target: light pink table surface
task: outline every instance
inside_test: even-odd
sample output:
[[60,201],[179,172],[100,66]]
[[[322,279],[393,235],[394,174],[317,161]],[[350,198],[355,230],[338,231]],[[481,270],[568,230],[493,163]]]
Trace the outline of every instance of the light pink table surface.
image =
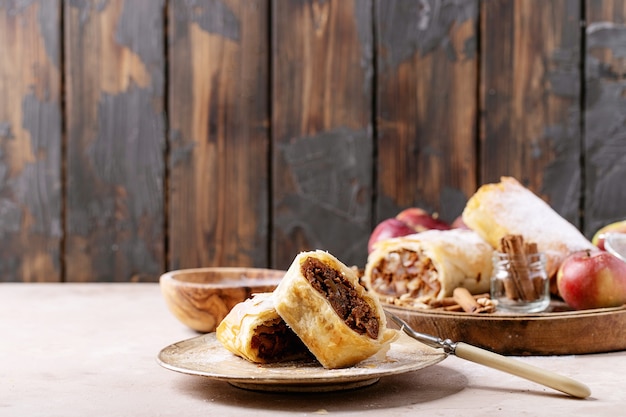
[[200,416],[205,417],[302,415],[366,416],[526,416],[626,415],[626,352],[574,356],[524,357],[520,360],[567,375],[588,385],[593,395],[586,400],[577,400],[534,383],[451,356],[436,365],[411,373],[383,378],[375,385],[346,392],[295,394],[264,393],[242,390],[224,382],[170,371],[157,364],[156,357],[163,346],[198,335],[178,322],[167,310],[157,284],[0,284],[0,416]]

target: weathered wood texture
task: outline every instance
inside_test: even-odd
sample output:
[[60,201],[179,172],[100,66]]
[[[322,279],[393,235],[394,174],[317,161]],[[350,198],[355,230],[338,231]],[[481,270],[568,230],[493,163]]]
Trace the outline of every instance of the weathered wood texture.
[[67,146],[66,161],[66,238],[64,252],[67,281],[136,281],[153,279],[164,269],[164,188],[165,125],[163,116],[164,92],[163,1],[141,0],[142,1],[64,2]]
[[580,76],[580,30],[581,12],[579,0],[556,0],[545,2],[530,0],[495,0],[482,3],[481,45],[480,132],[480,158],[479,183],[496,182],[503,173],[511,175],[540,195],[568,220],[578,225],[581,196],[581,141],[580,108],[581,87]]
[[61,211],[62,194],[61,169],[62,130],[60,44],[61,31],[59,1],[40,0],[29,2],[0,2],[0,281],[58,281],[62,278],[61,251],[62,228]]
[[604,224],[624,219],[626,215],[626,0],[596,0],[587,2],[586,17],[587,23],[584,61],[585,65],[584,169],[585,180],[584,199],[584,232],[591,234]]
[[182,0],[170,1],[168,44],[169,56],[168,113],[170,117],[169,190],[170,209],[168,231],[170,252],[169,269],[196,266],[263,266],[268,264],[269,202],[269,148],[268,3],[264,1],[237,0],[190,3]]
[[451,221],[462,212],[467,197],[476,190],[476,160],[477,70],[478,0],[430,2],[415,2],[396,0],[376,2],[377,56],[377,96],[376,101],[377,151],[377,219],[393,216],[404,207],[419,206],[439,213],[443,219]]
[[273,265],[287,267],[299,251],[305,249],[323,249],[339,254],[346,263],[362,263],[366,251],[371,219],[373,150],[372,119],[373,34],[371,17],[372,3],[368,0],[350,0],[329,2],[307,1],[274,2],[272,17],[272,128],[273,150],[272,164],[273,180]]
[[368,233],[377,222],[408,206],[421,206],[452,222],[476,187],[504,175],[514,175],[590,236],[602,225],[626,217],[625,66],[626,0],[144,0],[30,1],[0,0],[0,281],[155,281],[164,270],[208,266],[245,266],[286,268],[298,251],[320,248],[330,251],[348,264],[365,265]]

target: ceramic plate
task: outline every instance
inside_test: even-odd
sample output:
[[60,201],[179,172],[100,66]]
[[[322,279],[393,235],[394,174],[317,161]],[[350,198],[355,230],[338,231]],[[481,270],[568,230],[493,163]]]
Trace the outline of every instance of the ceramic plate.
[[240,388],[265,391],[290,392],[322,392],[346,390],[370,385],[378,381],[381,377],[415,371],[435,364],[443,360],[447,355],[443,352],[430,348],[402,335],[391,346],[385,357],[372,357],[352,367],[340,369],[326,369],[314,361],[297,361],[275,364],[255,364],[234,355],[225,349],[216,338],[215,333],[207,334],[182,341],[168,346],[161,350],[157,358],[160,365],[168,369],[187,374],[202,376],[224,381]]

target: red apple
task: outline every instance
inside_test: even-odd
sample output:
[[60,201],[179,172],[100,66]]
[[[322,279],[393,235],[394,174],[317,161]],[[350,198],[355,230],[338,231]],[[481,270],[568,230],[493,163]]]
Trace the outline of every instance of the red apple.
[[604,246],[605,234],[611,232],[626,233],[626,219],[621,221],[615,222],[607,225],[599,229],[594,235],[592,239],[592,243],[602,250],[605,250]]
[[451,228],[449,224],[439,219],[437,214],[430,215],[427,211],[417,207],[412,207],[403,210],[396,215],[396,218],[411,227],[417,232],[433,229],[443,230],[447,230]]
[[403,222],[395,218],[391,218],[384,220],[377,225],[371,234],[368,243],[368,253],[371,252],[375,243],[381,240],[408,235],[416,233],[416,231]]
[[584,250],[576,252],[568,256],[559,267],[557,274],[557,286],[560,295],[569,306],[577,310],[618,306],[626,304],[626,262],[622,261],[608,252]]

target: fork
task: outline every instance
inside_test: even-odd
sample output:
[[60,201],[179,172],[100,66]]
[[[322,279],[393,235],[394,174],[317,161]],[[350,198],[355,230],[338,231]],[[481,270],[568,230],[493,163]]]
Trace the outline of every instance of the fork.
[[444,353],[455,356],[535,382],[578,398],[587,398],[591,393],[590,389],[585,385],[573,379],[520,361],[462,342],[454,342],[449,339],[443,339],[428,334],[417,332],[399,317],[389,311],[385,311],[389,318],[399,326],[402,331],[412,338],[430,347],[443,349]]

